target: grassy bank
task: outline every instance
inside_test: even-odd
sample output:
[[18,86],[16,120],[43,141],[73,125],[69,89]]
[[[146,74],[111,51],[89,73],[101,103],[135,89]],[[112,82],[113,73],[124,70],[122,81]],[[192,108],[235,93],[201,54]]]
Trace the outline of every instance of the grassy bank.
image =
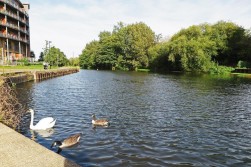
[[232,75],[234,75],[238,77],[249,78],[251,78],[251,74],[245,73],[232,73]]

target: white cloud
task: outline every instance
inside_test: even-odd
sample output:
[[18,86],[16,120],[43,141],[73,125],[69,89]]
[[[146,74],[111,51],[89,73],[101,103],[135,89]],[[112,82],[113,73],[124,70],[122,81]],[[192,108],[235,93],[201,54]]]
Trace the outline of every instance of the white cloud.
[[52,1],[46,0],[40,1],[34,0],[30,2],[31,8],[29,13],[30,17],[31,45],[31,49],[34,50],[37,58],[45,45],[45,40],[50,40],[54,46],[55,46],[65,53],[68,57],[77,56],[81,53],[85,46],[85,44],[97,38],[100,31],[106,30],[111,31],[114,25],[121,21],[125,23],[131,23],[143,21],[153,29],[157,34],[161,33],[164,35],[171,35],[177,32],[182,28],[185,28],[192,25],[208,22],[209,23],[214,23],[220,20],[232,21],[246,28],[251,28],[251,24],[250,20],[251,16],[251,3],[247,0],[238,1],[236,0],[156,0],[78,0],[56,0]]

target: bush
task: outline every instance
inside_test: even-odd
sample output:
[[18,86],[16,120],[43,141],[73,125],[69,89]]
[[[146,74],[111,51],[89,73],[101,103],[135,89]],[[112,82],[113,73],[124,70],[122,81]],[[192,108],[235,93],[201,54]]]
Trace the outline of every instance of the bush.
[[10,87],[10,83],[5,82],[3,79],[4,78],[0,78],[0,118],[0,122],[14,129],[16,129],[19,125],[22,117],[25,112],[22,106],[18,101],[15,94],[14,90]]
[[29,60],[27,58],[23,58],[19,60],[18,61],[18,62],[20,65],[29,66],[30,64]]
[[223,66],[219,66],[218,64],[213,63],[210,69],[209,68],[209,73],[212,74],[228,74],[232,72],[233,70],[234,72],[234,68],[230,67]]
[[244,61],[240,61],[242,60],[238,61],[237,66],[237,68],[251,68],[251,63]]

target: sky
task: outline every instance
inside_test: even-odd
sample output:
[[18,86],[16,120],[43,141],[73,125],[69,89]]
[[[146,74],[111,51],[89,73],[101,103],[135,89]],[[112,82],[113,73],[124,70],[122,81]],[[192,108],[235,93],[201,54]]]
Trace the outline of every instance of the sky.
[[204,23],[214,24],[218,21],[224,20],[233,22],[247,29],[251,29],[251,4],[250,0],[30,0],[27,2],[21,0],[22,3],[29,3],[30,5],[29,15],[30,19],[30,36],[31,48],[35,53],[37,59],[45,46],[45,40],[51,41],[51,46],[54,46],[58,48],[69,58],[79,56],[87,43],[99,38],[98,36],[101,31],[112,31],[114,26],[119,22],[130,24],[138,22],[143,22],[149,26],[156,34],[162,34],[163,37],[169,37],[176,33],[183,28],[187,28],[192,25],[196,25]]

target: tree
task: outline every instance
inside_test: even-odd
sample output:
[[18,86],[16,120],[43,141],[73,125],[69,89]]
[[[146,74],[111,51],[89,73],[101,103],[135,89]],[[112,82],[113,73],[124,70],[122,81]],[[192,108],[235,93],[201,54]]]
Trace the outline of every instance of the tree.
[[231,22],[220,21],[215,24],[212,27],[213,32],[212,33],[211,40],[216,42],[217,48],[217,55],[213,56],[213,60],[217,62],[221,65],[232,66],[236,66],[239,60],[244,60],[247,56],[248,58],[250,52],[248,51],[250,47],[248,40],[248,36],[245,29]]
[[40,62],[44,61],[44,54],[45,53],[41,52],[38,60]]
[[115,40],[115,36],[111,34],[111,33],[107,31],[104,31],[99,34],[99,46],[97,51],[96,62],[97,68],[102,69],[107,69],[111,70],[115,65],[116,61]]
[[73,57],[75,58],[70,58],[69,61],[69,65],[72,66],[79,66],[79,57]]
[[52,66],[59,66],[59,67],[67,65],[69,62],[69,61],[66,57],[64,53],[60,51],[61,50],[57,48],[53,46],[53,47],[50,48],[47,55],[44,58],[44,60],[50,64]]
[[211,56],[215,54],[213,50],[214,46],[215,43],[210,41],[208,37],[208,34],[210,34],[210,29],[208,25],[206,24],[201,24],[203,25],[196,26],[192,26],[186,29],[184,29],[179,32],[172,37],[169,46],[169,60],[174,63],[176,70],[191,71],[208,71],[211,65]]
[[92,69],[97,68],[96,61],[97,54],[99,46],[99,42],[94,40],[94,41],[91,42],[87,44],[86,45],[81,54],[79,57],[80,63],[80,67],[84,69]]
[[126,65],[129,70],[133,70],[140,67],[147,68],[149,65],[148,56],[148,49],[155,44],[155,33],[145,24],[141,22],[129,25],[120,29],[118,33],[117,32],[119,43],[120,51],[122,51],[120,54],[127,63]]
[[146,68],[149,66],[148,53],[148,49],[155,44],[155,35],[153,31],[146,24],[142,23],[138,23],[125,26],[121,21],[117,26],[114,26],[113,32],[104,31],[99,34],[99,40],[94,42],[88,43],[80,56],[80,64],[82,68],[90,68],[111,69],[115,67],[121,69],[134,70],[141,67]]
[[169,54],[169,42],[160,42],[162,43],[158,43],[150,48],[149,48],[148,52],[149,56],[149,66],[151,70],[155,72],[158,71],[170,71],[174,69],[173,66],[172,62],[168,60]]
[[99,40],[88,43],[80,56],[80,66],[83,68],[88,68],[113,69],[134,70],[138,68],[150,68],[153,70],[170,70],[193,71],[198,71],[207,72],[213,69],[217,69],[220,65],[235,66],[240,61],[248,61],[251,65],[251,31],[243,28],[231,22],[220,21],[213,25],[206,23],[198,25],[193,25],[185,29],[181,30],[166,41],[161,40],[161,34],[157,35],[145,24],[141,22],[133,24],[126,25],[121,22],[115,25],[112,32],[106,31],[100,32],[99,36]]
[[30,57],[34,59],[35,59],[35,55],[34,51],[31,51],[30,53]]

